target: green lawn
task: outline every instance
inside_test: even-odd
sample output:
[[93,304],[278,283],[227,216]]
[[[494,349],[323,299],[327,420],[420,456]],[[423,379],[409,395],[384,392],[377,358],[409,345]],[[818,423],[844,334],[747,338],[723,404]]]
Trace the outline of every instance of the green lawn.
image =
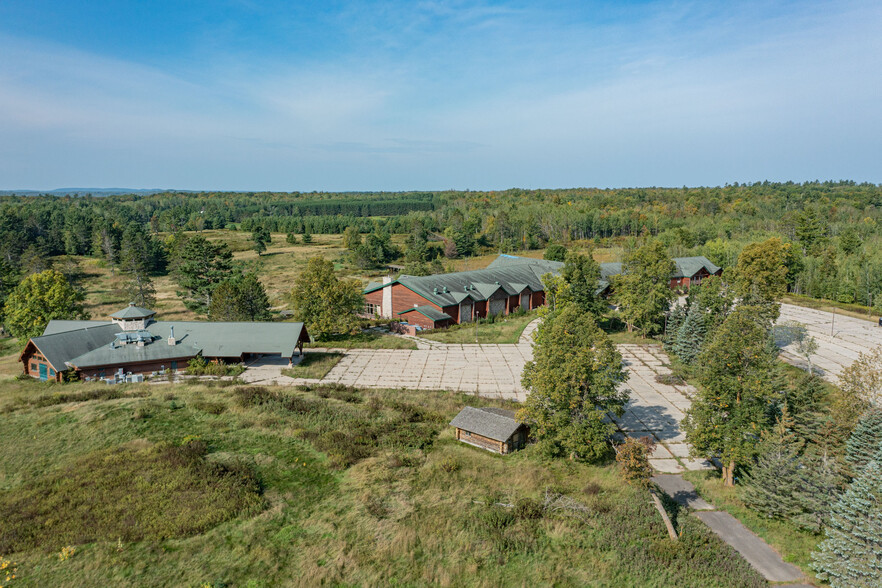
[[493,322],[481,321],[456,325],[443,329],[437,329],[420,333],[420,337],[441,343],[460,344],[478,343],[487,344],[513,344],[518,342],[521,334],[527,325],[539,316],[535,313],[528,313],[521,315],[499,318]]
[[[672,512],[682,540],[673,544],[645,492],[622,485],[614,466],[594,466],[544,458],[532,447],[506,458],[456,442],[448,421],[464,405],[511,406],[477,397],[439,392],[355,390],[339,386],[317,386],[304,390],[203,384],[109,386],[96,384],[53,385],[12,380],[0,389],[0,506],[16,523],[0,525],[0,544],[6,558],[18,564],[17,586],[132,586],[433,585],[764,586],[762,578],[693,516]],[[545,496],[564,496],[581,504],[584,510],[544,510]],[[124,496],[144,496],[143,502],[120,508]],[[76,549],[66,561],[58,554],[67,545]]]
[[361,332],[356,334],[335,335],[327,339],[306,345],[307,348],[366,349],[417,349],[416,345],[413,341],[393,335],[373,332]]
[[748,528],[762,538],[781,554],[783,559],[800,567],[809,578],[815,577],[810,566],[811,561],[810,554],[822,539],[824,535],[815,535],[799,528],[787,521],[767,518],[746,506],[738,496],[738,488],[725,487],[718,472],[693,471],[684,473],[684,478],[690,480],[702,496],[718,508],[727,512],[738,519]]
[[301,362],[292,368],[282,370],[282,374],[294,378],[322,379],[340,360],[343,354],[331,352],[324,352],[308,351],[304,356]]

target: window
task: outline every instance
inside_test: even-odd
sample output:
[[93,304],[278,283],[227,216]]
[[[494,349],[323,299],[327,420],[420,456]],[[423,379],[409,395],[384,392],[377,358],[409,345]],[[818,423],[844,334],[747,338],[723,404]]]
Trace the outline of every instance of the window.
[[375,304],[371,303],[366,303],[364,309],[366,314],[373,315],[379,314],[380,310],[380,305]]
[[30,370],[32,371],[36,371],[37,369],[37,364],[35,363],[31,363],[30,366]]
[[55,370],[53,368],[49,368],[49,374],[50,376],[54,376],[55,374]]
[[472,434],[468,431],[463,431],[463,435],[467,437],[470,437],[471,435]]

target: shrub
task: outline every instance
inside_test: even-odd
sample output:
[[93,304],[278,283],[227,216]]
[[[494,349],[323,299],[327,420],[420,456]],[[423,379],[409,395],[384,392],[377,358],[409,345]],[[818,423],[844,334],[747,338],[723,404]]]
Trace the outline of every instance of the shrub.
[[638,439],[628,437],[617,449],[616,460],[619,465],[622,476],[627,483],[643,486],[647,486],[650,482],[652,471],[648,458],[655,445],[651,437],[642,437]]
[[545,512],[543,504],[536,500],[529,498],[521,498],[515,503],[514,514],[518,519],[525,519],[529,520],[542,518]]
[[461,469],[461,465],[457,459],[453,457],[446,457],[439,462],[439,468],[443,471],[448,473],[452,473]]

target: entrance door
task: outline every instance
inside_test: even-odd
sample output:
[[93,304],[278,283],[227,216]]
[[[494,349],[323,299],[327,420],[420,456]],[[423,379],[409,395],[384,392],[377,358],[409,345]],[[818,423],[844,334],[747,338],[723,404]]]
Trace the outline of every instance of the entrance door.
[[506,298],[500,298],[498,299],[491,299],[489,305],[489,315],[499,315],[504,313]]
[[520,299],[520,307],[525,310],[530,310],[530,292],[526,291],[521,294]]
[[41,381],[45,381],[48,379],[47,366],[44,364],[39,364],[39,378]]
[[465,302],[460,305],[460,323],[470,322],[472,319],[473,305],[469,302],[467,303]]

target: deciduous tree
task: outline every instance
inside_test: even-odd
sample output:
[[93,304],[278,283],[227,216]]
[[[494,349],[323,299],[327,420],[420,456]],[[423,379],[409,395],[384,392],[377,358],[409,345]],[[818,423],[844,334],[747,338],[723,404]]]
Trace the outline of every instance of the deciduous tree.
[[609,436],[614,429],[607,417],[608,413],[622,415],[629,392],[619,386],[625,379],[621,356],[604,332],[596,325],[595,318],[569,303],[545,319],[537,331],[533,360],[525,366],[522,379],[523,386],[531,391],[517,417],[522,421],[529,423],[534,434],[551,453],[588,461],[597,460],[609,451]]
[[18,339],[23,346],[28,339],[40,335],[51,319],[88,319],[89,317],[84,308],[84,295],[68,283],[62,274],[54,270],[47,270],[40,273],[30,275],[23,279],[8,296],[5,306],[5,324],[10,333]]
[[295,316],[306,324],[308,332],[317,339],[325,339],[332,334],[349,332],[356,328],[358,324],[356,313],[363,308],[364,302],[360,284],[357,280],[342,280],[336,277],[333,263],[320,257],[315,257],[310,259],[305,270],[300,276],[291,294],[291,299],[294,306]]
[[630,331],[634,327],[639,328],[643,337],[653,335],[661,331],[663,327],[664,316],[676,295],[669,287],[670,279],[675,267],[661,242],[655,241],[642,246],[626,255],[622,267],[622,274],[616,277],[613,284],[615,301],[619,304],[621,314]]
[[766,423],[766,413],[773,387],[777,353],[768,332],[750,316],[750,311],[739,307],[724,322],[698,358],[699,386],[698,393],[683,422],[693,454],[698,457],[717,458],[723,462],[723,477],[727,485],[734,485],[735,467],[748,464],[755,454],[757,442]]

